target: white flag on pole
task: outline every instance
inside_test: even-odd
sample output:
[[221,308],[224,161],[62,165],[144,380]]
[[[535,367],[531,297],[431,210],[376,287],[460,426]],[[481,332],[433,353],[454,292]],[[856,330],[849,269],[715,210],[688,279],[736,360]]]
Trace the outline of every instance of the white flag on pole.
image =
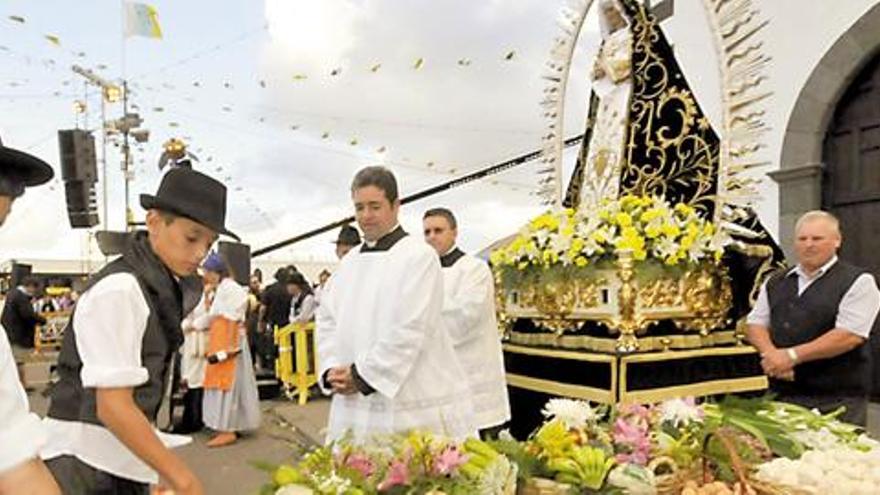
[[125,37],[138,36],[161,39],[162,35],[161,29],[158,20],[157,10],[150,5],[136,2],[125,2],[124,6],[125,10]]

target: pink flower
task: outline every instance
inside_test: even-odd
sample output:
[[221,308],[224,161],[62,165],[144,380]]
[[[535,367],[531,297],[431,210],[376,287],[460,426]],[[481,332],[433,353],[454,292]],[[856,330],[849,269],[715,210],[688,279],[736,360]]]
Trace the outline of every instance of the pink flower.
[[407,464],[401,460],[395,458],[391,463],[385,479],[377,487],[379,491],[386,491],[396,486],[404,486],[409,484],[409,469]]
[[616,449],[622,451],[618,453],[616,457],[619,462],[629,462],[643,465],[647,464],[650,451],[650,441],[647,428],[641,425],[633,424],[623,418],[619,418],[614,422],[613,433],[613,438]]
[[361,474],[365,478],[369,478],[375,471],[375,465],[366,455],[360,454],[353,454],[346,459],[345,465]]
[[446,446],[434,460],[433,467],[435,474],[444,475],[450,475],[460,466],[466,462],[467,458],[459,449],[454,446]]

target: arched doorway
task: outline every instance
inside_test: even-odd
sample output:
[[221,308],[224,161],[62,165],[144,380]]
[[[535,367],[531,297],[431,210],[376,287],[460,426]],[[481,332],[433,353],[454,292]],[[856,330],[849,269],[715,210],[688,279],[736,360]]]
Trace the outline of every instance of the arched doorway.
[[841,256],[850,262],[869,269],[880,279],[880,197],[880,56],[876,56],[862,71],[851,84],[838,104],[826,134],[823,150],[824,174],[822,184],[822,207],[838,216],[845,227],[847,236],[841,250]]
[[873,64],[880,50],[880,2],[872,7],[836,40],[816,65],[799,93],[786,125],[781,152],[779,170],[767,174],[779,184],[779,238],[785,252],[791,256],[790,247],[795,220],[804,212],[822,207],[824,203],[824,181],[827,165],[824,148],[825,138],[839,107],[853,82]]
[[[822,208],[835,214],[841,221],[844,228],[845,236],[840,254],[843,259],[871,270],[876,279],[880,280],[880,196],[880,56],[876,56],[862,70],[849,86],[837,106],[827,130],[823,146]],[[873,334],[870,339],[874,351],[873,396],[880,397],[880,334]]]

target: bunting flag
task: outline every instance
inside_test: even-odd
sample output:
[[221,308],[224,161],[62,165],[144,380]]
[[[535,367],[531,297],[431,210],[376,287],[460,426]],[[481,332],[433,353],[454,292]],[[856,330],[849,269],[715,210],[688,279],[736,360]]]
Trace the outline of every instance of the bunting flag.
[[23,24],[25,23],[25,18],[21,16],[15,15],[10,15],[9,14],[8,19],[15,22]]
[[59,46],[61,45],[60,38],[57,36],[49,34],[44,35],[45,39],[55,46]]
[[158,19],[158,15],[156,9],[150,5],[141,3],[131,2],[124,3],[125,15],[125,37],[139,36],[151,38],[162,39],[162,34]]

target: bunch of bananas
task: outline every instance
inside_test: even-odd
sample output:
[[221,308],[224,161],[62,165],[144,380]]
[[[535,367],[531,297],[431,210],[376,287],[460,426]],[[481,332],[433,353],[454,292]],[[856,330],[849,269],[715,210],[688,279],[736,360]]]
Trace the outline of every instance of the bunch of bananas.
[[486,443],[480,440],[473,438],[469,438],[464,442],[463,449],[468,455],[468,460],[458,468],[463,474],[471,478],[476,479],[480,478],[488,466],[497,460],[500,454],[496,450]]
[[597,490],[601,488],[609,471],[615,465],[614,457],[609,457],[603,449],[589,446],[579,446],[574,448],[565,457],[555,457],[547,460],[547,466],[554,474],[556,481],[593,490]]

